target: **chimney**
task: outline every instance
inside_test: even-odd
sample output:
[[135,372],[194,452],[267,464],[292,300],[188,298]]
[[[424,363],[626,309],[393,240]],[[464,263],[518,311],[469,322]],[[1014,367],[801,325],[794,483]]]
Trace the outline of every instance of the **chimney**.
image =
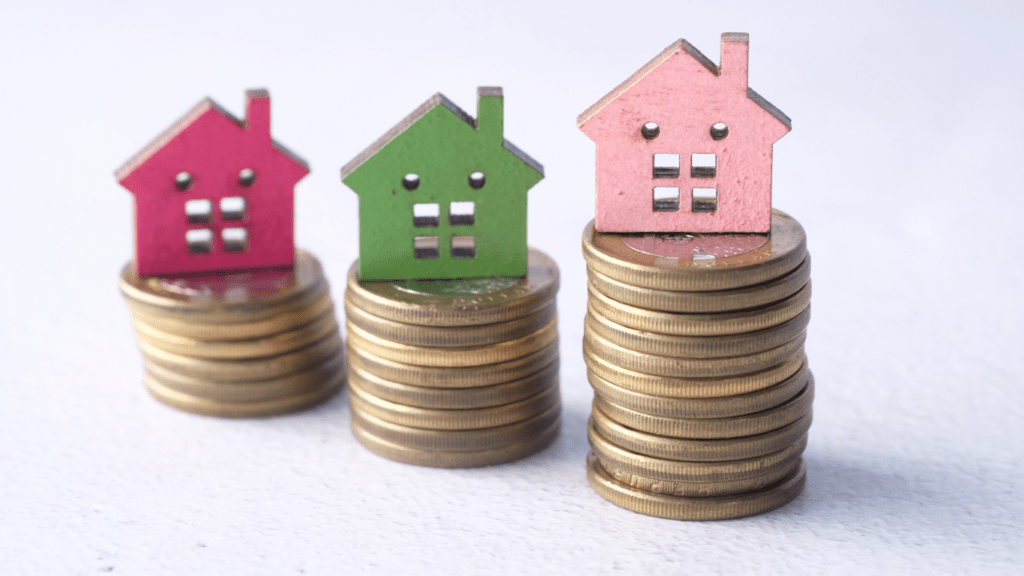
[[748,66],[749,37],[748,33],[734,33],[728,32],[721,35],[721,56],[720,77],[724,79],[730,84],[737,84],[745,92],[748,86],[747,74]]
[[270,99],[268,91],[264,89],[246,90],[246,116],[245,120],[246,130],[253,133],[270,136]]
[[501,87],[478,87],[478,108],[476,130],[488,141],[496,141],[500,143],[503,139],[503,92]]

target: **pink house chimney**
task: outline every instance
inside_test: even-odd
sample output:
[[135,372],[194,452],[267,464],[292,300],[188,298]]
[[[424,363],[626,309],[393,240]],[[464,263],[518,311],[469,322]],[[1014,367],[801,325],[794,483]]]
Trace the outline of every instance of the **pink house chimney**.
[[724,82],[730,85],[739,86],[745,93],[747,86],[748,70],[749,37],[748,33],[724,33],[721,37],[721,55],[720,76]]

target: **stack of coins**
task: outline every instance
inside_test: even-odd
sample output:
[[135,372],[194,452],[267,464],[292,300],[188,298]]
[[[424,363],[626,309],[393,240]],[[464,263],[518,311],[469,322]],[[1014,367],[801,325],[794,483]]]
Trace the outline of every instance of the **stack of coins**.
[[531,248],[526,278],[487,278],[452,280],[359,281],[356,262],[349,272],[345,301],[348,334],[349,382],[353,430],[358,440],[375,454],[404,463],[445,468],[484,466],[520,459],[546,448],[558,436],[560,412],[556,294],[559,282],[557,265],[544,254]]
[[297,250],[295,265],[291,270],[274,269],[171,278],[139,277],[129,263],[121,272],[120,283],[144,359],[146,388],[160,401],[187,412],[222,417],[251,417],[281,414],[314,405],[339,391],[345,376],[343,347],[327,282],[315,256]]
[[676,519],[705,520],[735,518],[769,511],[790,502],[803,490],[806,471],[801,458],[810,425],[813,382],[803,350],[810,313],[810,264],[804,231],[796,219],[774,210],[770,235],[605,234],[594,231],[593,222],[584,230],[583,249],[589,276],[588,314],[585,321],[584,354],[595,395],[588,433],[593,452],[588,456],[588,480],[599,494],[616,505],[647,515]]

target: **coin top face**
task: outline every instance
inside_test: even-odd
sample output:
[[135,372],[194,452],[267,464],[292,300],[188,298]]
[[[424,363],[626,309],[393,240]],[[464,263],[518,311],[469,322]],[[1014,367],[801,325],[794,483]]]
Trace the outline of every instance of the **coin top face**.
[[660,234],[629,235],[622,238],[622,243],[636,251],[665,258],[696,261],[705,260],[713,260],[740,255],[763,246],[768,240],[768,234],[758,234],[737,235],[729,234],[690,234],[664,233]]
[[347,298],[355,305],[370,313],[385,319],[410,324],[434,326],[467,326],[505,322],[528,314],[552,301],[559,287],[559,274],[557,266],[551,258],[538,250],[529,249],[527,276],[520,278],[506,277],[444,280],[362,281],[358,278],[358,260],[349,269]]
[[758,284],[782,276],[800,264],[806,253],[806,238],[803,228],[795,219],[777,210],[772,211],[772,232],[766,236],[759,235],[609,234],[595,231],[593,220],[585,227],[583,235],[583,252],[589,268],[624,283],[640,287],[670,290],[695,291],[725,290]]
[[301,250],[297,250],[295,264],[291,269],[269,269],[197,275],[161,277],[144,277],[137,274],[130,263],[123,269],[120,280],[121,288],[128,297],[155,305],[207,308],[211,306],[257,303],[287,298],[314,287],[323,279],[322,269],[316,258]]

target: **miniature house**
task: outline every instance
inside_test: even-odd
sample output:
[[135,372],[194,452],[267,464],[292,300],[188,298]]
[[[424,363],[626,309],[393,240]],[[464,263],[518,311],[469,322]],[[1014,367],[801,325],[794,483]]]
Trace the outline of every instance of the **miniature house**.
[[597,144],[596,179],[596,230],[604,232],[766,233],[771,227],[772,144],[791,130],[791,119],[747,86],[748,34],[728,33],[722,35],[720,67],[684,40],[678,40],[577,118],[577,126]]
[[359,274],[362,280],[430,279],[525,275],[527,270],[527,191],[543,178],[543,167],[503,137],[503,96],[500,88],[478,89],[478,119],[474,119],[440,93],[435,95],[340,170],[342,181],[359,195],[360,245]]
[[246,119],[240,121],[209,99],[205,99],[116,172],[117,181],[135,196],[135,267],[138,274],[147,276],[291,266],[294,262],[294,185],[310,171],[307,164],[270,138],[270,98],[265,90],[246,91]]

